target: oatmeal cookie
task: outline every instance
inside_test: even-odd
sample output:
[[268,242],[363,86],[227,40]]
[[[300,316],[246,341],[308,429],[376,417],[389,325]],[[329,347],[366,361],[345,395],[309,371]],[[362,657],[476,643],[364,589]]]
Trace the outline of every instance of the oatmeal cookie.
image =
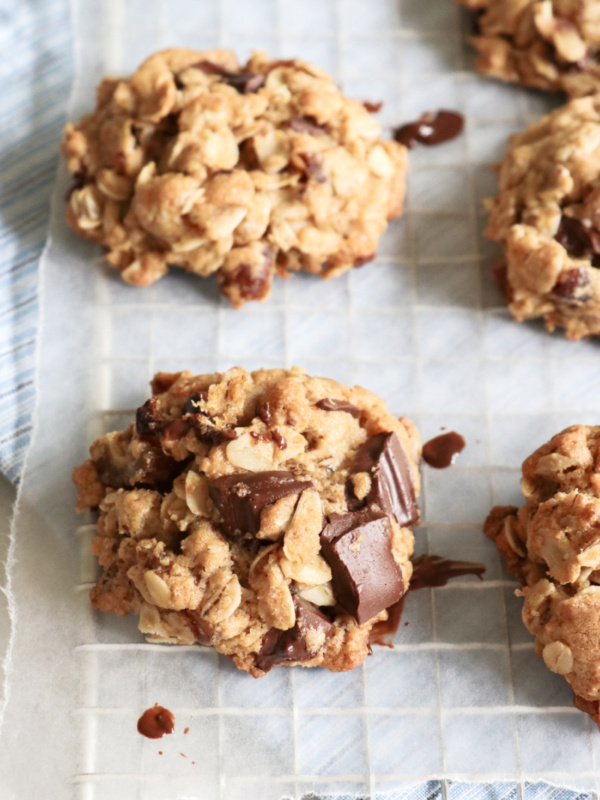
[[598,723],[600,696],[600,426],[575,425],[559,433],[524,461],[522,487],[526,503],[521,507],[495,507],[485,523],[485,533],[494,540],[510,571],[520,579],[524,599],[523,618],[526,627],[536,638],[536,650],[549,669],[563,676],[575,691],[575,706],[589,712]]
[[131,611],[139,616],[139,628],[152,641],[211,645],[257,678],[278,665],[324,666],[333,671],[349,670],[361,663],[369,652],[369,634],[374,624],[387,619],[387,610],[407,592],[412,571],[413,527],[418,520],[420,444],[417,430],[407,418],[395,419],[378,397],[360,387],[348,388],[328,379],[310,378],[302,369],[246,371],[236,367],[223,374],[203,375],[157,373],[152,384],[153,396],[137,411],[136,420],[127,430],[107,434],[90,446],[91,459],[74,470],[79,509],[99,509],[99,520],[93,550],[104,570],[90,596],[95,608],[124,615]]
[[511,311],[518,321],[543,316],[549,331],[558,326],[566,328],[567,338],[575,339],[600,333],[600,95],[574,100],[532,124],[525,132],[511,137],[508,151],[498,168],[499,194],[486,202],[490,213],[487,235],[503,245],[506,264],[499,275]]
[[476,12],[475,25],[476,34],[472,40],[477,52],[476,67],[481,72],[505,81],[516,81],[530,87],[553,90],[563,90],[573,97],[582,96],[600,91],[600,4],[595,0],[457,0]]
[[405,192],[406,148],[393,141],[381,141],[381,129],[363,103],[346,99],[326,73],[300,60],[269,60],[263,52],[255,52],[246,65],[239,66],[233,53],[225,50],[202,52],[173,48],[149,57],[129,79],[106,78],[98,88],[96,110],[78,123],[67,124],[61,149],[76,180],[68,196],[66,220],[77,233],[108,247],[107,259],[127,283],[139,286],[151,285],[175,265],[204,277],[216,274],[220,289],[235,307],[269,297],[273,273],[285,276],[298,269],[330,278],[372,260],[388,220],[400,215]]

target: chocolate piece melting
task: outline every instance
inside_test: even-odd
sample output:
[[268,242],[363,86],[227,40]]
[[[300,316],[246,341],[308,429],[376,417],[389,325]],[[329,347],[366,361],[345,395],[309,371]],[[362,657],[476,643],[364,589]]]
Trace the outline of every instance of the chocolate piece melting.
[[301,662],[309,660],[315,655],[316,650],[311,650],[310,643],[310,631],[322,631],[325,639],[334,633],[335,628],[325,616],[311,603],[297,596],[293,598],[296,617],[296,623],[292,629],[284,631],[273,628],[266,634],[261,649],[256,658],[256,666],[267,673],[272,667],[291,662]]
[[316,402],[316,407],[324,411],[329,412],[340,411],[345,412],[358,419],[362,413],[362,409],[344,400],[326,398]]
[[459,136],[464,126],[464,118],[461,113],[445,110],[441,110],[436,113],[432,112],[425,112],[417,121],[403,125],[394,131],[394,139],[411,150],[419,143],[429,146],[445,143]]
[[387,515],[366,510],[352,513],[330,515],[321,534],[321,553],[331,568],[334,595],[338,603],[361,624],[371,619],[385,609],[398,602],[405,590],[401,570],[393,556],[391,542],[391,524]]
[[424,461],[431,466],[438,469],[446,468],[452,465],[457,455],[465,448],[466,444],[464,437],[454,431],[453,431],[434,437],[423,445],[422,454]]
[[298,481],[290,471],[266,471],[265,472],[228,475],[214,479],[209,488],[211,497],[222,515],[225,535],[232,536],[239,533],[256,534],[260,528],[260,519],[263,508],[290,494],[299,494],[306,489],[313,488],[312,481]]
[[359,501],[353,494],[351,480],[348,484],[348,506],[351,511],[365,506],[370,507],[375,504],[382,512],[394,515],[401,527],[418,523],[419,516],[410,464],[397,435],[393,433],[380,433],[369,438],[357,452],[350,473],[368,472],[371,478],[371,490],[364,501]]

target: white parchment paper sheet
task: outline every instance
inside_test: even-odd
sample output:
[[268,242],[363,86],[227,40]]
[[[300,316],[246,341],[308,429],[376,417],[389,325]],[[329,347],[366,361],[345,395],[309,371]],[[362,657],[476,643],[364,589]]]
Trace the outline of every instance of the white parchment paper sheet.
[[[474,75],[464,42],[468,21],[450,0],[79,0],[74,2],[78,72],[73,98],[73,118],[93,107],[93,89],[103,74],[128,72],[156,48],[232,46],[242,58],[255,46],[281,57],[301,56],[332,72],[349,96],[385,102],[380,121],[389,126],[441,107],[461,110],[467,119],[465,135],[448,145],[413,151],[406,214],[388,230],[375,263],[329,283],[303,276],[276,283],[271,302],[233,311],[219,298],[214,283],[174,273],[145,291],[127,287],[101,263],[100,250],[70,234],[62,220],[67,175],[62,171],[56,191],[51,236],[43,267],[43,327],[40,346],[37,432],[22,490],[10,562],[13,634],[0,753],[0,796],[123,800],[183,797],[207,800],[272,800],[309,791],[372,794],[433,778],[547,780],[596,791],[599,737],[588,717],[574,710],[566,683],[545,669],[520,621],[520,602],[480,524],[493,503],[520,502],[518,468],[523,458],[556,431],[573,422],[598,423],[598,344],[568,343],[535,324],[519,326],[509,318],[487,274],[498,253],[482,237],[481,199],[495,190],[489,166],[504,150],[506,137],[553,102],[517,87],[506,87]],[[380,392],[394,412],[411,415],[427,440],[444,426],[461,431],[469,443],[454,469],[437,472],[424,467],[423,524],[417,535],[417,550],[486,562],[486,581],[465,578],[442,589],[411,594],[394,651],[378,648],[364,666],[347,675],[283,668],[258,681],[236,671],[229,662],[202,648],[169,648],[144,644],[134,621],[93,613],[86,596],[96,568],[89,554],[92,527],[74,516],[70,473],[97,434],[123,426],[148,395],[147,381],[156,369],[210,371],[238,364],[248,367],[294,365]],[[141,738],[135,729],[138,715],[156,701],[175,711],[177,732],[158,743]]]

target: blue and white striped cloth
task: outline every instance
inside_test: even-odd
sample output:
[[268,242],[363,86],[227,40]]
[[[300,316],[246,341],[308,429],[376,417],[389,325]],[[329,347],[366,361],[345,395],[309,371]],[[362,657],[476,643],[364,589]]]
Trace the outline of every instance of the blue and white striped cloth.
[[58,161],[58,145],[64,123],[74,68],[69,0],[0,0],[0,51],[3,55],[0,65],[0,115],[0,459],[0,470],[16,484],[22,473],[26,451],[31,438],[35,395],[35,352],[39,321],[38,272],[49,219],[49,199]]

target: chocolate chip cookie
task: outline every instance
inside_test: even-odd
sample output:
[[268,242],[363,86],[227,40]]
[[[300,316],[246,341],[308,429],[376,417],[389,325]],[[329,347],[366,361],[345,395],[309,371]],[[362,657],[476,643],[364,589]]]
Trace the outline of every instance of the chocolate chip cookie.
[[498,168],[499,195],[486,202],[491,213],[487,235],[503,245],[506,264],[497,274],[512,313],[519,321],[543,316],[549,331],[556,326],[565,327],[567,338],[575,339],[600,333],[600,95],[574,100],[532,124],[525,132],[511,137],[507,153]]
[[571,97],[587,95],[600,91],[600,6],[596,0],[457,0],[476,12],[473,42],[478,54],[476,66],[479,71],[505,81],[516,81],[531,87],[554,90],[565,90]]
[[247,300],[268,299],[274,272],[285,277],[299,269],[330,278],[372,260],[388,220],[400,215],[405,192],[406,148],[393,141],[381,141],[381,129],[363,103],[346,99],[326,73],[300,60],[271,60],[259,51],[242,67],[230,50],[199,51],[172,49],[150,56],[129,79],[106,78],[98,88],[96,110],[78,123],[67,124],[61,149],[75,178],[67,200],[66,219],[77,233],[109,248],[106,258],[127,283],[143,287],[161,278],[174,265],[205,278],[216,273],[220,291],[238,308]]
[[251,373],[237,367],[223,374],[203,375],[157,373],[152,384],[153,396],[137,411],[136,420],[127,430],[106,434],[91,445],[91,459],[75,469],[73,477],[78,490],[78,509],[98,509],[99,517],[93,549],[104,571],[91,592],[92,603],[98,610],[138,614],[140,629],[151,641],[211,645],[257,678],[278,665],[323,666],[337,672],[358,666],[369,652],[369,634],[374,624],[388,619],[386,609],[397,603],[409,587],[414,539],[411,528],[418,522],[420,444],[417,430],[407,418],[395,419],[377,396],[359,387],[349,388],[327,379],[309,377],[303,370],[262,370]]
[[524,461],[522,487],[526,503],[521,507],[495,507],[485,523],[485,533],[496,542],[499,551],[506,560],[507,568],[521,580],[524,601],[523,619],[527,628],[536,638],[536,650],[549,669],[563,676],[574,690],[576,706],[591,714],[597,723],[600,719],[600,426],[575,425],[559,433]]

